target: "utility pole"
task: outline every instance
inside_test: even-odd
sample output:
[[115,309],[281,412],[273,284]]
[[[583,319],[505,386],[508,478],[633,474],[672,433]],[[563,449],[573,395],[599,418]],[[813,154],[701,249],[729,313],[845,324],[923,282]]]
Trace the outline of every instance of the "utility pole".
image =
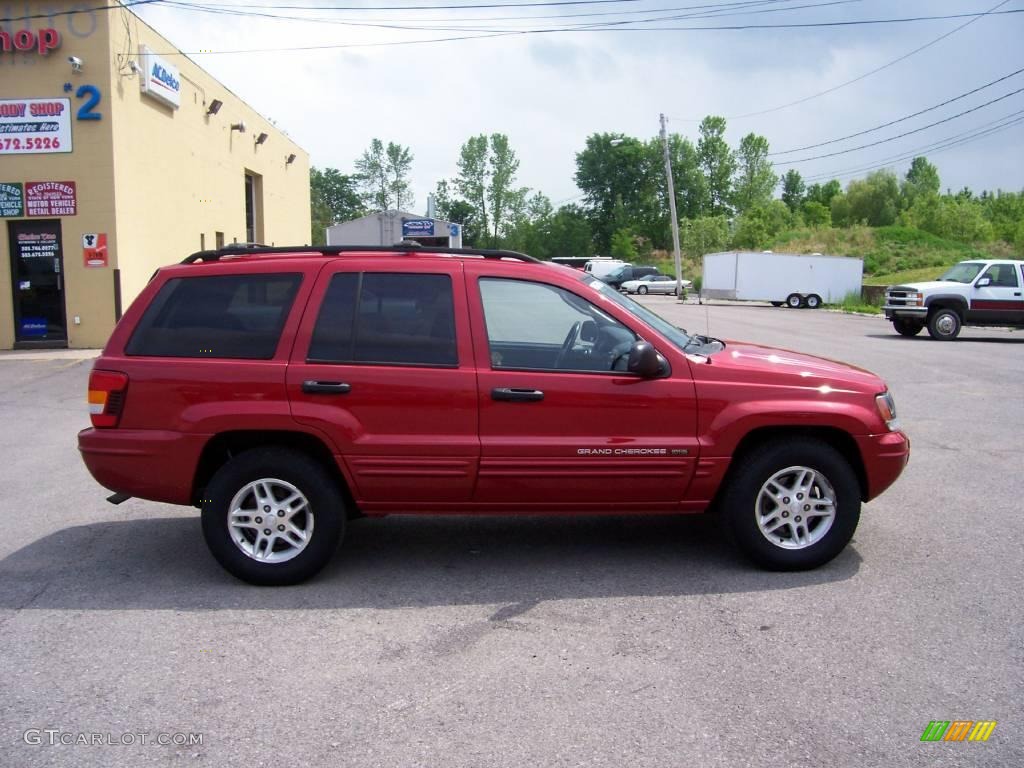
[[660,135],[663,144],[665,168],[668,190],[674,253],[674,266],[676,274],[676,294],[679,301],[683,301],[685,296],[682,284],[682,271],[679,232],[673,179],[671,165],[671,159],[667,133],[665,116],[662,112],[660,116]]

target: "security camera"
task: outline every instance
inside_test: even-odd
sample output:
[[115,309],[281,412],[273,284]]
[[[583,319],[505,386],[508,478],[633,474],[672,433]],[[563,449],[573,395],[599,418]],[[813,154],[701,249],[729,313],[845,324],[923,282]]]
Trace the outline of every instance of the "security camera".
[[81,72],[83,68],[83,60],[76,56],[69,56],[68,59],[69,64],[71,65],[72,71],[77,72]]

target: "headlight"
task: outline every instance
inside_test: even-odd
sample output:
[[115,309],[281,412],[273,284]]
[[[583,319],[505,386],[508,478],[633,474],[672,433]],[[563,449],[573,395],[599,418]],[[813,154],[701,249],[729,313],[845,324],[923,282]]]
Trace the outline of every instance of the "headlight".
[[908,293],[906,296],[907,304],[914,306],[923,306],[923,294],[918,292],[919,293]]
[[891,394],[887,391],[876,396],[876,405],[881,416],[890,431],[897,431],[900,427],[900,423],[897,417],[895,405]]

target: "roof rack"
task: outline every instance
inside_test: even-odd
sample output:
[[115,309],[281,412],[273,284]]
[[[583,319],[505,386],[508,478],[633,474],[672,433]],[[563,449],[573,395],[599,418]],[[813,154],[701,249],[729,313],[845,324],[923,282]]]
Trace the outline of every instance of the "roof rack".
[[513,259],[525,262],[542,263],[541,260],[519,252],[509,250],[441,247],[402,242],[389,246],[336,245],[316,246],[270,246],[236,243],[219,249],[201,251],[194,253],[183,260],[181,264],[189,264],[197,262],[215,262],[226,256],[292,254],[297,253],[326,256],[334,256],[345,253],[391,253],[402,252],[420,254],[443,254],[461,256],[481,257],[491,259]]

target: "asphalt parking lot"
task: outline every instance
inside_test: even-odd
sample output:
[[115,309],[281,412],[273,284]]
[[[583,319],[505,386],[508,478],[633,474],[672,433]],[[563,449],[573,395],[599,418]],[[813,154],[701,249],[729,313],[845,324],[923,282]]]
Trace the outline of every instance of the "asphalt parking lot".
[[[311,584],[262,590],[233,580],[207,554],[194,510],[137,501],[111,507],[78,458],[74,433],[88,423],[84,395],[90,361],[0,359],[4,499],[0,543],[0,766],[477,766],[1024,766],[1024,633],[1022,629],[1024,332],[967,329],[955,344],[900,338],[879,318],[757,306],[677,304],[671,296],[643,300],[690,330],[793,348],[866,366],[888,379],[914,450],[909,467],[896,486],[866,507],[854,543],[827,567],[803,574],[765,573],[748,566],[705,518],[393,518],[356,521],[332,565]],[[919,741],[930,720],[997,720],[988,743]],[[35,744],[30,729],[102,735],[103,744]],[[202,744],[143,745],[141,737],[201,733]]]

